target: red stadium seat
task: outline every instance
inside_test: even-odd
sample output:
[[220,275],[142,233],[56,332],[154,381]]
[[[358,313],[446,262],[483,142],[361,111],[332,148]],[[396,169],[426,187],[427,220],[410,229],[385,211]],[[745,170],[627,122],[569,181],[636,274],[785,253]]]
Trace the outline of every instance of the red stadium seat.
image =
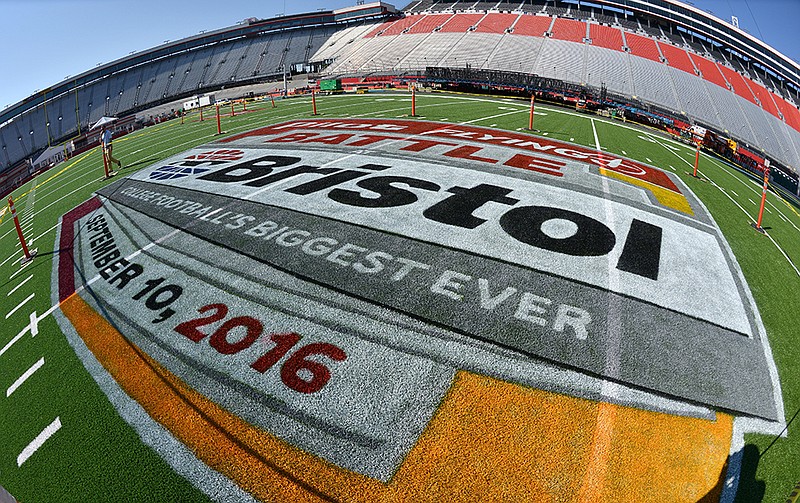
[[654,40],[650,38],[630,33],[625,33],[627,44],[631,51],[631,54],[655,61],[660,62],[660,54]]
[[720,71],[715,63],[701,56],[693,54],[688,54],[702,74],[702,77],[706,80],[724,88],[728,88],[726,82]]
[[480,33],[496,33],[501,34],[515,22],[519,15],[515,14],[499,13],[490,13],[481,20],[476,31]]
[[584,22],[561,18],[557,18],[552,29],[552,37],[556,39],[575,42],[582,42],[586,35],[586,23]]
[[590,23],[590,36],[593,45],[619,51],[622,50],[623,44],[622,35],[620,29],[592,23]]
[[408,16],[398,20],[389,27],[380,35],[383,36],[398,35],[408,28],[415,24],[417,22],[421,20],[422,16],[416,15]]
[[430,14],[424,16],[409,29],[408,34],[418,34],[431,33],[434,29],[448,21],[454,14]]
[[670,67],[676,68],[691,74],[695,73],[693,65],[686,51],[682,49],[666,43],[658,43],[659,46],[663,54],[666,58]]
[[719,67],[722,73],[728,81],[733,87],[733,91],[739,96],[755,104],[757,103],[753,94],[749,87],[745,81],[743,76],[727,67],[721,64]]
[[466,32],[470,27],[475,25],[483,18],[483,14],[457,14],[444,24],[441,30],[443,32]]
[[522,15],[514,28],[514,35],[525,35],[542,37],[549,27],[553,18],[542,16],[526,15]]

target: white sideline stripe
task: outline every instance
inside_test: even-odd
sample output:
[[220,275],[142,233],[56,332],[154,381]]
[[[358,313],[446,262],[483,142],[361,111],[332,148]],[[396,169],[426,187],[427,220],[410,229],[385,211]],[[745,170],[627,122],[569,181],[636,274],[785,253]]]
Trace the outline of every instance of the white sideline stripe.
[[[505,116],[518,113],[524,112],[527,110],[523,110],[519,109],[521,110],[516,110],[512,111],[481,118],[476,119],[468,121],[460,122],[459,125],[465,125],[492,119],[499,117]],[[447,120],[446,118],[441,120]]]
[[[62,200],[67,197],[80,190],[84,190],[87,188],[83,185],[64,195],[60,198],[37,211],[37,214],[47,209],[51,206]],[[11,229],[1,236],[0,237],[0,241],[7,235],[14,231],[14,226]]]
[[25,327],[22,331],[13,338],[1,349],[0,350],[0,356],[1,356],[14,344],[28,331],[29,327]]
[[11,394],[20,386],[34,373],[46,363],[43,356],[27,370],[7,389],[6,393],[6,397],[10,397]]
[[[751,187],[746,181],[744,181],[733,173],[725,166],[712,157],[708,158],[721,169],[751,190],[756,195],[760,196],[763,190],[763,186],[757,182],[753,181],[755,187]],[[771,205],[787,222],[799,232],[800,230],[791,219],[787,218],[777,206],[775,206],[767,197],[767,204]],[[736,195],[739,196],[734,191],[730,191]]]
[[7,293],[7,297],[11,295],[28,281],[32,278],[32,274],[29,276]]
[[[19,251],[18,249],[17,251],[13,252],[10,256],[1,263],[0,262],[0,267],[1,267],[7,263],[10,260],[18,255]],[[19,260],[19,259],[20,258],[16,259]]]
[[56,417],[55,420],[42,430],[31,443],[27,445],[17,457],[17,464],[20,468],[24,462],[31,456],[55,433],[60,429],[62,425],[59,417]]
[[[596,150],[600,151],[601,150],[601,146],[599,141],[594,118],[590,119],[594,138]],[[626,155],[625,153],[623,150],[623,154]]]
[[32,293],[24,300],[9,312],[5,317],[5,319],[7,319],[11,316],[18,310],[22,307],[35,296],[35,292],[33,293]]
[[[800,276],[800,272],[793,262],[784,251],[765,229],[764,233],[784,257],[798,276]],[[754,223],[755,222],[746,210],[734,199],[726,192],[720,191],[747,216],[748,220]],[[716,188],[721,189],[721,187],[708,177],[705,178]],[[693,164],[681,158],[685,163],[693,168]],[[698,168],[698,172],[702,175],[703,173]],[[672,153],[679,157],[675,152]],[[662,146],[667,147],[662,144]]]

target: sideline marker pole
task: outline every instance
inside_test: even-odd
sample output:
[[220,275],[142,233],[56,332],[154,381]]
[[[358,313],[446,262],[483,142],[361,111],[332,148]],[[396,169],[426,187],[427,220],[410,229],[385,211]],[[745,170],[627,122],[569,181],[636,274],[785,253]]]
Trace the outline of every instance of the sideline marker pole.
[[270,96],[271,100],[272,108],[276,108],[275,101],[274,102],[274,97],[271,93]]
[[200,121],[202,122],[204,120],[203,115],[203,108],[201,105],[200,110]]
[[217,134],[220,135],[222,134],[221,128],[220,113],[220,108],[219,104],[216,104],[216,112],[217,130]]
[[698,143],[697,142],[696,149],[695,161],[694,166],[693,177],[697,178],[697,173],[699,161],[700,148],[700,144]]
[[756,229],[763,232],[762,221],[765,204],[768,187],[769,173],[769,167],[770,163],[767,158],[765,161],[763,187],[758,218],[756,225]]
[[247,101],[246,99],[242,101],[243,105],[243,111],[245,112],[247,111],[246,104],[247,106]]
[[312,103],[313,115],[318,115],[316,104],[315,94],[315,90],[312,89]]
[[231,108],[231,117],[233,117],[235,116],[234,103],[233,101],[230,102]]
[[12,196],[9,196],[8,203],[13,219],[18,236],[19,240],[21,244],[24,255],[24,257],[21,263],[23,264],[32,260],[35,255],[35,250],[33,254],[29,251],[26,242],[23,236],[22,230],[16,212],[13,201]]
[[533,93],[531,96],[530,106],[529,117],[529,125],[528,129],[532,131],[533,129],[534,118],[535,96]]
[[411,110],[411,115],[412,117],[416,117],[416,94],[415,89],[416,91],[416,85],[413,85],[412,88]]

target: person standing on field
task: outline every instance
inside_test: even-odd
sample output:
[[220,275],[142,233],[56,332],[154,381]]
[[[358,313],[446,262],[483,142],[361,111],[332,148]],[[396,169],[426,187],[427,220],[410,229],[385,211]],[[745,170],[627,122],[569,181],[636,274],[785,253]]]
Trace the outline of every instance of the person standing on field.
[[110,129],[104,127],[101,134],[101,143],[103,150],[103,154],[110,166],[112,162],[117,164],[120,169],[122,168],[122,164],[118,159],[114,158],[112,154],[113,150],[112,137],[113,135]]

